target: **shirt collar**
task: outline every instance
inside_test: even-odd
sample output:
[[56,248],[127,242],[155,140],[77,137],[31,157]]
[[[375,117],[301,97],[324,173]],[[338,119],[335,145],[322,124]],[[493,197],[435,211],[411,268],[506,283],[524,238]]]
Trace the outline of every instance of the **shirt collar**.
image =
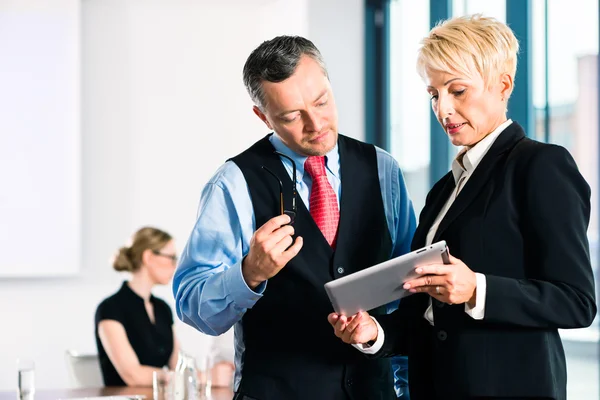
[[[296,177],[297,183],[301,182],[303,180],[304,172],[304,163],[308,157],[298,154],[286,146],[276,132],[269,137],[269,139],[275,150],[280,152],[290,157],[295,162],[297,171]],[[336,143],[335,147],[325,155],[326,167],[332,175],[338,178],[340,169],[338,144]],[[284,165],[289,172],[292,167],[288,159],[281,158]]]
[[[491,133],[484,138],[474,146],[470,148],[464,147],[457,155],[452,164],[452,173],[456,184],[464,172],[467,172],[470,176],[498,137],[513,121],[509,119],[500,125]],[[462,157],[462,166],[459,161]]]
[[[124,281],[121,288],[121,291],[131,298],[136,300],[137,301],[144,303],[145,300],[135,292],[132,290],[128,283],[128,281]],[[150,297],[150,301],[154,303],[154,297],[151,293]]]

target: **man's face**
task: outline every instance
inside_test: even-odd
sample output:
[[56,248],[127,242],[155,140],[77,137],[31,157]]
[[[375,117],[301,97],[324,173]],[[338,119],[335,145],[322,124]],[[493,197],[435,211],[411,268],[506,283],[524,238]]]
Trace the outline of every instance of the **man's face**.
[[306,156],[320,156],[324,155],[333,149],[337,142],[337,110],[329,80],[317,62],[305,55],[300,61],[293,75],[280,83],[263,82],[263,88],[265,104],[264,114],[256,105],[253,110],[266,125],[280,136],[285,145],[297,153]]

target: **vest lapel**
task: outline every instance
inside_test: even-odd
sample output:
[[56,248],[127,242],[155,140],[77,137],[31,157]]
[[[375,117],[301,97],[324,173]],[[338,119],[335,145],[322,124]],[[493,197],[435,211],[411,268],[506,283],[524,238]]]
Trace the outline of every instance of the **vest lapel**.
[[[307,208],[304,202],[298,194],[296,201],[297,213],[294,225],[296,231],[296,235],[303,235],[302,231],[306,230],[312,235],[319,238],[319,241],[325,246],[319,246],[326,253],[328,257],[331,257],[333,250],[323,235]],[[284,166],[279,156],[275,153],[275,149],[269,140],[264,140],[264,150],[272,155],[264,164],[275,173],[281,181],[283,186],[283,194],[285,209],[292,210],[292,180]],[[273,185],[276,186],[275,180],[265,175],[265,179],[273,180]]]

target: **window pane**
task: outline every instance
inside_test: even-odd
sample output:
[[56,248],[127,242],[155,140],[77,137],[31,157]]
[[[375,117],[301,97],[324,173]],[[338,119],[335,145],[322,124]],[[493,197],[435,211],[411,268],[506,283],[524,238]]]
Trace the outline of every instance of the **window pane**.
[[[493,17],[503,22],[506,22],[506,0],[453,0],[452,5],[452,9],[453,17],[476,14],[482,14],[488,17]],[[449,170],[454,159],[461,148],[450,145],[449,148]]]
[[545,119],[546,89],[545,79],[546,81],[545,40],[545,6],[546,0],[533,0],[532,5],[532,52],[532,85],[535,119],[534,123],[535,127],[535,133],[531,134],[535,140],[545,141],[545,130],[546,132]]
[[457,16],[475,14],[483,14],[484,16],[493,17],[503,22],[506,22],[506,0],[453,0],[452,9],[453,7],[453,16]]
[[390,78],[391,82],[390,99],[390,116],[391,122],[390,147],[391,153],[398,161],[403,171],[416,213],[419,214],[424,204],[426,195],[430,188],[429,182],[430,144],[430,107],[429,96],[426,91],[424,83],[416,71],[416,55],[420,41],[429,32],[429,2],[395,1],[390,3]]
[[[534,72],[534,104],[536,108],[536,138],[544,131],[545,114],[543,109],[546,105],[544,83],[545,60],[543,51],[544,37],[544,3],[548,3],[548,78],[549,138],[550,142],[566,147],[574,157],[582,174],[592,188],[592,211],[588,235],[593,266],[598,288],[598,200],[598,68],[597,64],[598,50],[598,0],[579,0],[575,3],[571,0],[534,0],[533,52]],[[567,358],[568,370],[568,398],[579,399],[599,398],[598,372],[598,324],[596,320],[590,328],[561,331]],[[565,28],[565,21],[578,21]],[[542,51],[535,51],[541,43]],[[542,78],[535,77],[539,73]]]

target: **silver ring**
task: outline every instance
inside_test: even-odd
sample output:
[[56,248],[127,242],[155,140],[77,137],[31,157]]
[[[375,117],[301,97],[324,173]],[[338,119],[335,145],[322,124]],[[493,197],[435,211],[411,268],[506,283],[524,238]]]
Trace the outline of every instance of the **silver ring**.
[[436,294],[440,295],[440,286],[436,286],[435,288]]

